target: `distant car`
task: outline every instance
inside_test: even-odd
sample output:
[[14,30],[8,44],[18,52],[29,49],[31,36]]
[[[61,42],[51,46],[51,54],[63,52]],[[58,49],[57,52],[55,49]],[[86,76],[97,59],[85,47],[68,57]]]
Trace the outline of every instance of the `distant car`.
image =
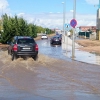
[[58,35],[53,36],[50,40],[50,44],[55,45],[61,45],[62,42],[62,38]]
[[45,34],[44,33],[41,37],[41,39],[48,39],[48,36]]
[[10,54],[12,58],[13,61],[15,58],[22,57],[30,56],[31,57],[35,60],[37,60],[38,54],[38,46],[34,39],[32,37],[28,36],[15,36],[12,40],[11,42],[8,42],[9,46],[8,47],[8,54]]

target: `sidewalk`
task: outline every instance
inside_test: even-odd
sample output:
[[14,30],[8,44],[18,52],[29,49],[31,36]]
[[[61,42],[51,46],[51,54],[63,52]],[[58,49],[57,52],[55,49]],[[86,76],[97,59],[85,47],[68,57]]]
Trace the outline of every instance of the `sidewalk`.
[[[86,52],[85,51],[82,51],[78,49],[79,45],[75,43],[75,57],[74,60],[81,61],[81,62],[90,63],[90,64],[97,64],[97,65],[100,65],[100,56],[99,55],[93,54],[92,53]],[[72,57],[72,40],[69,37],[68,40],[67,40],[67,37],[65,37],[65,41],[62,41],[62,48],[65,51],[64,55],[65,55],[70,58]],[[67,46],[68,43],[68,46]],[[67,41],[66,40],[67,40]]]

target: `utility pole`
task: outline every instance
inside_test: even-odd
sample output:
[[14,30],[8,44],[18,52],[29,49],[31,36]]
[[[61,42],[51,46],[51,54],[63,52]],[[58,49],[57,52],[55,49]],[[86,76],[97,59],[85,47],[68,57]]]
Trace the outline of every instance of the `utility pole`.
[[[73,31],[72,44],[72,59],[76,58],[75,57],[75,28],[74,26]],[[73,0],[73,19],[77,18],[76,17],[76,0]]]

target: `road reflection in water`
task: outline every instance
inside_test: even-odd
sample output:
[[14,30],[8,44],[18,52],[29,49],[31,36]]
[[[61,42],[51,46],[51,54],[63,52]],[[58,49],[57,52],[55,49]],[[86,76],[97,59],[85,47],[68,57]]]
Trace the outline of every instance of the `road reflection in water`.
[[49,40],[44,40],[40,41],[42,40],[37,41],[37,43],[39,46],[39,52],[43,54],[45,54],[52,57],[60,59],[64,59],[65,60],[70,61],[72,60],[67,57],[65,56],[67,55],[64,55],[65,50],[63,50],[61,45],[52,45],[50,44],[50,40],[48,39]]

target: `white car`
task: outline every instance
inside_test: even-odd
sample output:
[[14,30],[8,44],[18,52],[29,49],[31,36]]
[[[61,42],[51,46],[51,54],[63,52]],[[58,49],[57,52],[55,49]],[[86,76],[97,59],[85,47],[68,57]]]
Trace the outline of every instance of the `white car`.
[[48,39],[48,36],[45,34],[44,33],[41,37],[41,39]]

